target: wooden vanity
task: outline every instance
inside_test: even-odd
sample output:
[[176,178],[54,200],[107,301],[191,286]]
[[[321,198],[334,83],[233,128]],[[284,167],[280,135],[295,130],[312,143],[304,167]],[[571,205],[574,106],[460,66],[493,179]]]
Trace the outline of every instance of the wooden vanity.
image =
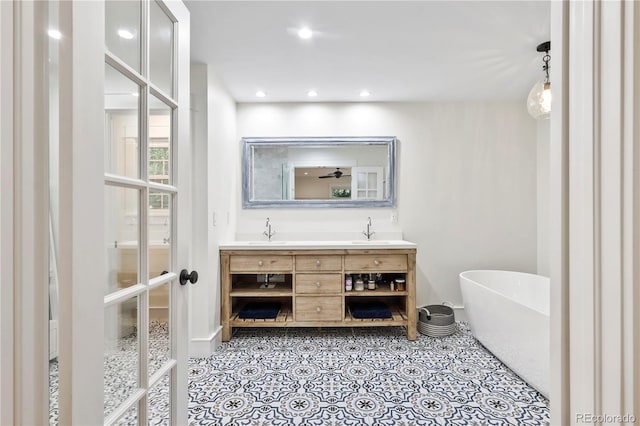
[[[235,243],[223,244],[220,248],[222,340],[227,341],[231,339],[233,329],[237,327],[340,327],[401,326],[406,328],[407,339],[412,340],[416,339],[415,263],[416,249],[413,243],[399,241],[394,243],[359,245],[339,242],[297,243],[278,244],[271,243],[253,247],[249,244]],[[353,318],[350,309],[351,304],[357,301],[380,301],[389,307],[392,313],[392,318]],[[248,302],[269,301],[278,302],[280,307],[276,318],[270,319],[239,318],[238,313]],[[345,274],[368,276],[372,273],[380,279],[376,290],[345,291]],[[406,288],[402,291],[391,290],[388,283],[396,278],[406,279]]]

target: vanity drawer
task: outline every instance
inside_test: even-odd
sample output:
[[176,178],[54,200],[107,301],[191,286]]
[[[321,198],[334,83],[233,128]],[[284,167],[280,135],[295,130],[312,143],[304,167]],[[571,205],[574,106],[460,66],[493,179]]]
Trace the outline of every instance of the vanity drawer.
[[283,272],[293,270],[293,257],[284,255],[245,255],[235,255],[230,257],[230,271],[235,272]]
[[298,255],[296,258],[296,271],[341,271],[342,267],[342,257],[335,255]]
[[327,296],[323,297],[305,296],[298,296],[295,300],[295,321],[342,321],[342,296]]
[[407,270],[407,255],[399,255],[387,254],[377,255],[345,255],[345,272],[373,271],[392,272],[403,272]]
[[296,274],[296,278],[295,289],[296,293],[316,294],[341,293],[342,285],[342,274]]

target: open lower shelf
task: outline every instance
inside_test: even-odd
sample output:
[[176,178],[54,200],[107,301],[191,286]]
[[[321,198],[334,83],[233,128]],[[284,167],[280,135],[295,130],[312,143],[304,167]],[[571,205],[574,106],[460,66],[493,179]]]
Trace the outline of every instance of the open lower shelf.
[[231,297],[283,297],[292,296],[292,290],[276,289],[254,289],[252,290],[235,290],[230,293]]
[[392,314],[392,318],[355,318],[351,316],[351,311],[347,308],[345,313],[344,322],[356,323],[359,325],[363,325],[363,323],[372,323],[372,325],[406,325],[407,317],[405,311],[400,308],[396,306],[391,306],[390,309]]
[[[331,325],[333,326],[364,326],[368,325],[375,326],[406,326],[407,322],[407,317],[405,312],[397,307],[391,307],[392,314],[392,318],[353,318],[347,308],[344,318],[344,323],[337,323]],[[280,310],[276,318],[270,319],[264,319],[238,318],[238,312],[233,312],[230,321],[232,327],[266,327],[293,326],[294,322],[293,314],[290,308],[286,307]],[[304,323],[296,324],[297,325],[314,325]]]
[[291,288],[291,284],[282,283],[278,283],[273,287],[270,288],[266,287],[261,287],[261,283],[250,282],[248,283],[243,282],[241,283],[234,283],[229,296],[236,297],[283,297],[292,296],[293,293]]
[[270,319],[266,319],[238,318],[239,312],[233,312],[230,321],[232,326],[237,327],[258,327],[263,326],[265,327],[284,326],[288,323],[294,323],[293,315],[289,307],[285,307],[280,309],[276,318]]

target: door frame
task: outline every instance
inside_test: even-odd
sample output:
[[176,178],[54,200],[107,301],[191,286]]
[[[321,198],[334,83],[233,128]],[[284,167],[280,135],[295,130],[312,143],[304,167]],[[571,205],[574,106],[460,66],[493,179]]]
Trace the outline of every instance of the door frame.
[[[43,289],[48,281],[48,111],[45,92],[45,78],[48,74],[46,56],[47,52],[46,39],[47,5],[42,2],[2,2],[2,25],[11,31],[3,29],[2,164],[2,188],[11,196],[3,198],[8,202],[2,205],[2,273],[14,286],[9,289],[2,285],[2,321],[10,314],[8,322],[12,329],[8,330],[2,325],[2,344],[12,349],[3,348],[2,368],[10,367],[13,375],[7,380],[3,377],[2,396],[13,404],[8,408],[3,400],[1,419],[9,424],[42,424],[48,420],[48,367],[47,352],[48,322],[47,297]],[[4,86],[7,82],[13,83],[11,88]],[[3,168],[10,163],[8,171]]]
[[[60,45],[60,117],[59,164],[64,165],[59,172],[59,241],[58,245],[59,303],[58,333],[59,373],[59,424],[103,424],[103,355],[104,335],[95,331],[104,329],[104,313],[102,289],[100,285],[87,285],[87,277],[106,277],[104,257],[105,242],[102,224],[104,220],[103,159],[104,145],[104,2],[68,2],[60,1],[59,6],[60,31],[63,35]],[[81,370],[82,374],[73,373]]]
[[[178,166],[178,172],[175,176],[175,185],[181,188],[172,205],[177,226],[180,231],[180,238],[176,238],[175,255],[177,269],[188,268],[189,271],[193,270],[192,212],[193,166],[193,142],[191,138],[190,91],[190,38],[191,32],[189,11],[182,1],[165,1],[178,22],[178,30],[175,45],[178,50],[175,86],[178,91],[177,99],[179,107],[174,127],[177,131],[177,144],[183,144],[180,150],[176,150],[174,160]],[[186,425],[188,421],[188,371],[189,343],[189,295],[191,291],[191,284],[184,286],[174,286],[173,299],[173,315],[177,315],[174,324],[178,324],[172,336],[172,348],[176,356],[177,366],[173,371],[175,384],[182,392],[172,392],[172,407],[179,407],[172,419],[178,425]],[[177,237],[174,229],[172,237]]]
[[[13,92],[14,88],[13,71],[14,35],[13,14],[14,6],[13,2],[0,2],[0,61],[0,192],[6,196],[0,197],[0,276],[9,283],[14,282],[13,259],[13,228],[13,192],[14,180],[13,161],[14,157],[13,148],[14,139],[13,132]],[[14,424],[14,367],[13,344],[14,334],[13,285],[0,285],[0,424]]]
[[[551,424],[569,424],[614,422],[618,424],[637,421],[640,415],[640,283],[640,89],[640,77],[640,8],[637,2],[623,0],[606,2],[551,2],[553,51],[557,66],[550,68],[554,103],[551,116],[550,189],[550,241],[551,315],[553,326],[551,331]],[[598,420],[587,420],[589,415]]]
[[[49,424],[48,316],[48,285],[49,267],[48,89],[47,49],[48,35],[47,2],[0,2],[1,57],[0,84],[0,186],[3,196],[0,202],[0,271],[6,284],[0,287],[0,362],[2,378],[0,385],[0,424]],[[59,152],[60,170],[59,312],[59,424],[103,424],[103,332],[104,302],[102,286],[89,277],[105,277],[104,238],[102,226],[104,199],[103,149],[104,139],[104,2],[61,2],[59,6],[60,102]],[[167,1],[172,11],[181,21],[178,34],[180,50],[178,77],[187,82],[179,92],[178,139],[185,144],[184,155],[176,158],[180,165],[178,179],[185,188],[176,202],[190,206],[190,171],[191,149],[189,117],[189,12],[181,1]],[[176,384],[184,391],[172,393],[172,401],[177,409],[171,423],[187,424],[188,286],[176,290],[175,302],[181,306],[179,322],[185,326],[174,333],[180,340],[175,351],[180,368],[174,369]],[[179,266],[190,266],[190,214],[186,212],[175,215],[185,238],[178,239]]]

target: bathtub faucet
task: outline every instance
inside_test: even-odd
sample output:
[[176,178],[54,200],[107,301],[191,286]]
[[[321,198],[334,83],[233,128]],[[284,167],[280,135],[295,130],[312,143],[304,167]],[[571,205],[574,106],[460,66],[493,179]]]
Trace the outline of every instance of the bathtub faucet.
[[269,241],[271,241],[272,236],[276,234],[275,230],[272,230],[272,228],[269,217],[267,217],[265,226],[266,226],[267,229],[263,232],[263,235],[267,236]]
[[371,238],[375,233],[374,231],[371,231],[372,223],[371,217],[368,217],[367,226],[366,224],[367,228],[366,231],[362,231],[362,233],[366,236],[367,240],[370,240]]

